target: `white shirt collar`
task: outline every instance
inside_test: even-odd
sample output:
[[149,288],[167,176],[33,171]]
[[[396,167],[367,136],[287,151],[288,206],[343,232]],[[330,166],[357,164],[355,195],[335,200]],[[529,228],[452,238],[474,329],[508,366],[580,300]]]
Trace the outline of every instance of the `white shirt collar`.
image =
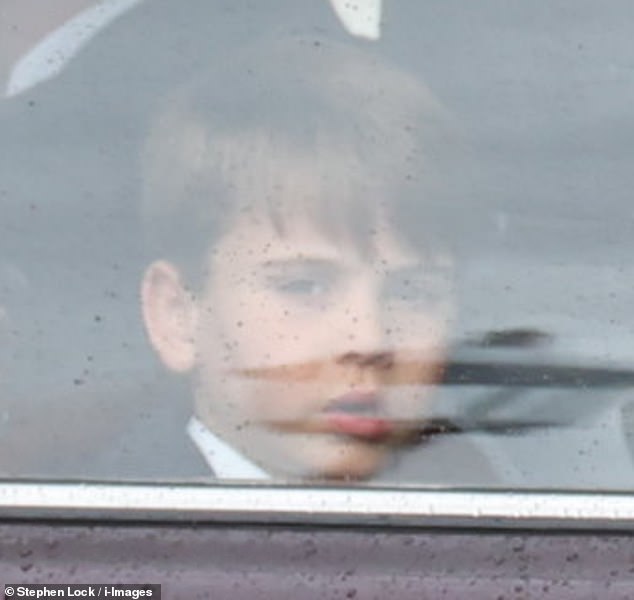
[[261,480],[270,480],[271,476],[215,435],[196,417],[191,417],[187,426],[187,433],[203,456],[209,467],[219,479],[238,479]]

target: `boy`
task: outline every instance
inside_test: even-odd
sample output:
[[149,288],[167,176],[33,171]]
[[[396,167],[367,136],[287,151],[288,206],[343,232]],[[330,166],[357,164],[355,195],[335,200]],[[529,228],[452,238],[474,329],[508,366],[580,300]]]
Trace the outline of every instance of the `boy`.
[[441,377],[448,326],[452,318],[451,263],[444,232],[459,180],[452,171],[455,145],[444,111],[420,82],[365,51],[321,40],[294,38],[248,48],[232,62],[172,97],[150,131],[144,158],[143,216],[152,260],[145,271],[141,287],[143,317],[150,341],[165,368],[191,377],[194,413],[187,432],[217,478],[287,478],[366,479],[383,471],[423,413],[428,388]]

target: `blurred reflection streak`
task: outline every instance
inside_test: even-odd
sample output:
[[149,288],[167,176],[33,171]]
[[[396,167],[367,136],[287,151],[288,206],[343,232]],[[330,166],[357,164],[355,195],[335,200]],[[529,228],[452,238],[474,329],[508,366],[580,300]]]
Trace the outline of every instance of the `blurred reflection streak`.
[[252,368],[231,369],[230,373],[248,378],[280,382],[309,382],[321,378],[326,371],[331,375],[330,367],[333,363],[340,365],[351,364],[361,369],[371,369],[376,376],[380,384],[388,386],[413,385],[433,384],[440,380],[444,372],[445,366],[440,362],[397,358],[396,353],[384,352],[366,354],[348,353],[334,360],[326,359],[307,361],[301,363]]
[[[268,425],[280,431],[298,433],[331,433],[337,429],[327,415],[335,413],[344,413],[368,419],[389,418],[389,425],[381,428],[364,428],[363,435],[366,439],[388,443],[418,443],[434,436],[473,433],[484,433],[502,435],[520,434],[539,429],[571,426],[574,420],[521,418],[511,419],[492,416],[493,411],[523,402],[525,392],[534,388],[628,387],[634,383],[634,371],[609,369],[543,365],[486,364],[451,362],[446,365],[436,362],[412,359],[396,360],[395,353],[379,352],[364,354],[350,353],[342,355],[335,363],[352,363],[361,369],[372,371],[378,392],[362,403],[353,392],[328,401],[322,409],[311,418],[270,418]],[[489,390],[481,402],[466,406],[459,416],[424,418],[399,418],[398,411],[390,416],[384,396],[389,395],[388,387],[405,386],[419,386],[424,389],[437,384],[442,385],[495,386],[496,390]],[[291,385],[316,383],[328,375],[328,383],[342,383],[332,378],[340,378],[353,390],[348,372],[335,374],[327,368],[331,361],[316,360],[296,364],[231,370],[232,374],[247,378]],[[428,388],[421,396],[420,400],[429,393]]]
[[[381,383],[387,385],[413,385],[438,383],[442,377],[442,383],[446,385],[486,385],[522,387],[576,387],[580,388],[597,387],[627,387],[634,386],[634,370],[561,365],[488,362],[450,361],[447,365],[436,362],[410,359],[406,360],[388,359],[395,362],[378,366],[377,360],[384,361],[388,360],[384,354],[380,354],[380,359],[369,355],[356,364],[361,368],[371,367],[379,374]],[[313,380],[319,377],[330,361],[324,360],[315,360],[302,363],[265,367],[234,369],[228,372],[249,378],[273,381],[302,382]],[[503,401],[491,396],[492,405],[498,406]],[[339,364],[346,361],[344,357],[334,361]]]
[[617,388],[634,386],[634,371],[629,369],[616,369],[612,368],[557,365],[538,363],[527,364],[506,362],[481,362],[455,361],[449,363],[445,371],[444,383],[455,385],[472,385],[515,386],[533,388],[600,388],[613,387]]
[[[528,432],[537,429],[564,427],[568,424],[559,421],[539,420],[523,420],[501,419],[473,421],[466,419],[454,419],[442,417],[435,417],[427,419],[391,420],[397,434],[391,437],[391,441],[398,444],[407,443],[417,444],[426,439],[437,436],[473,433],[485,433],[503,435]],[[293,420],[278,420],[269,422],[272,426],[282,431],[301,433],[323,433],[329,431],[325,425],[318,423],[306,423]]]

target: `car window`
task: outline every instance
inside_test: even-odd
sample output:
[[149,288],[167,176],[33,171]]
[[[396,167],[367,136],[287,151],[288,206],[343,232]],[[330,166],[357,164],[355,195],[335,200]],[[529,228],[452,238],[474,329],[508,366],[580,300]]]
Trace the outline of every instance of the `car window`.
[[[0,102],[2,232],[0,236],[0,475],[8,483],[74,483],[280,487],[363,491],[448,490],[565,492],[631,492],[634,472],[634,339],[629,315],[632,302],[630,137],[634,88],[627,4],[495,2],[247,2],[59,2],[39,23],[10,1],[2,10],[3,30],[33,32],[0,46],[4,95]],[[367,508],[374,500],[351,499]]]

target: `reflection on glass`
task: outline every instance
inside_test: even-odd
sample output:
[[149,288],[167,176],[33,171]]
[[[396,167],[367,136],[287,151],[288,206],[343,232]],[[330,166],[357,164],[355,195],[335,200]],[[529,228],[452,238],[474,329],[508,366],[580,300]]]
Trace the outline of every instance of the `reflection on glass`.
[[[630,489],[634,471],[631,413],[634,357],[630,319],[633,294],[630,139],[634,85],[626,67],[631,35],[618,5],[551,12],[531,3],[463,5],[457,14],[451,3],[296,1],[227,3],[115,0],[107,3],[63,2],[18,46],[13,35],[0,45],[0,71],[26,74],[18,93],[0,99],[0,395],[0,476],[159,481],[225,479],[333,480],[468,487]],[[41,57],[19,63],[44,67],[44,71],[13,69],[20,56]],[[53,55],[44,31],[54,32]],[[71,31],[91,24],[78,38]]]

